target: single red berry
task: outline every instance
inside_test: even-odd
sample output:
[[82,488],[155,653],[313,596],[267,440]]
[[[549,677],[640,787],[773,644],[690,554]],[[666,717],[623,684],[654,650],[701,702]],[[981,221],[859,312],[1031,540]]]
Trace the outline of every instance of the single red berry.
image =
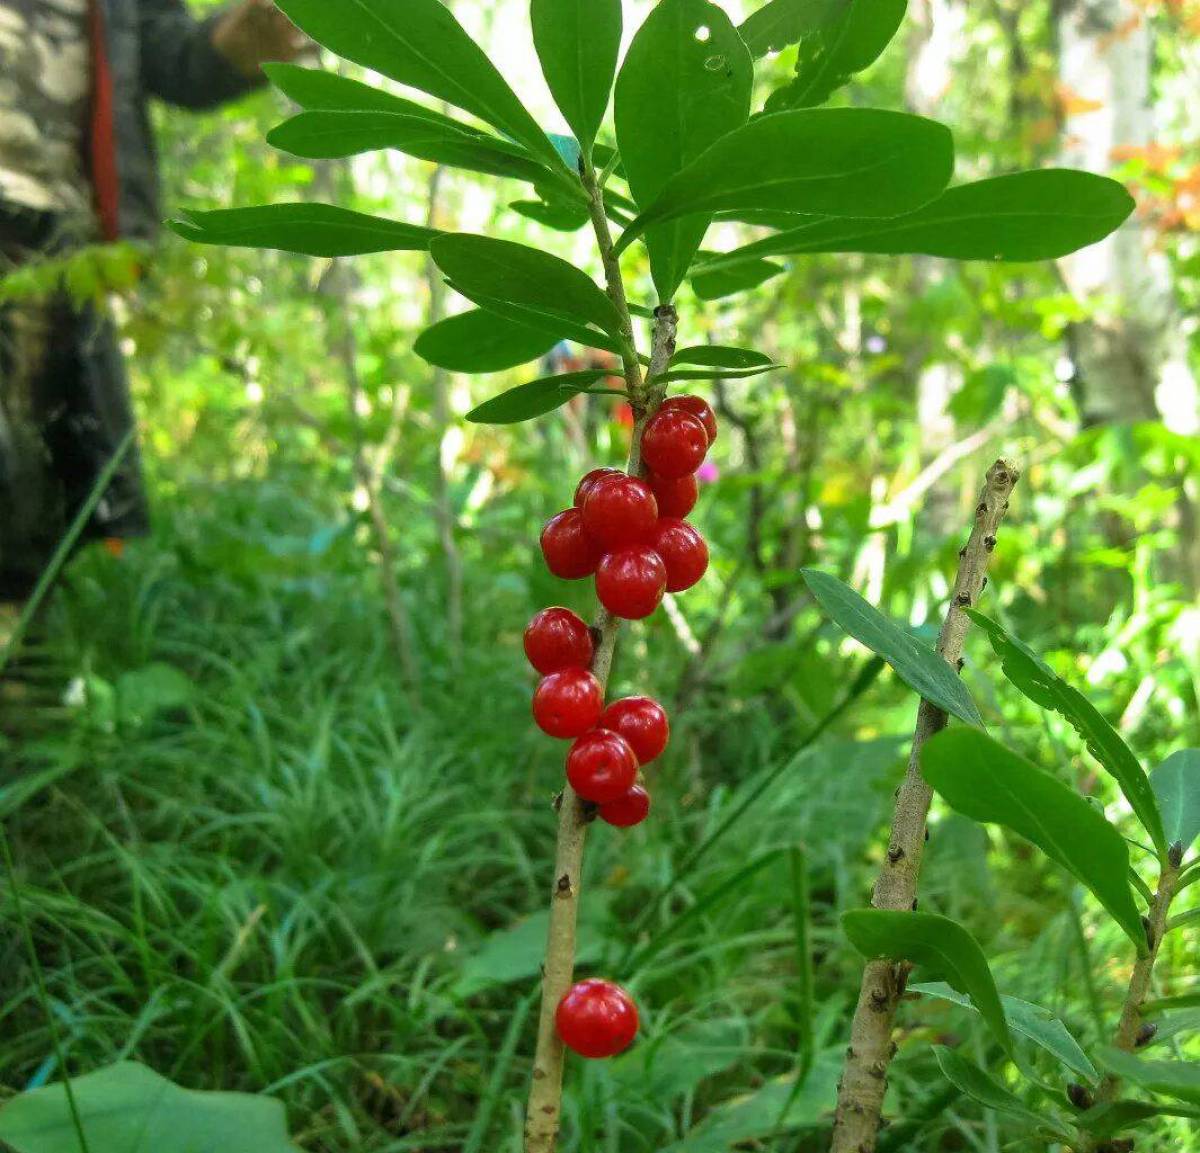
[[659,514],[656,500],[649,485],[641,479],[623,475],[594,483],[586,494],[582,510],[583,524],[588,535],[607,550],[645,542],[654,530]]
[[668,398],[661,404],[663,409],[677,408],[695,415],[705,427],[709,446],[716,441],[718,433],[718,424],[716,416],[710,405],[700,397],[692,395],[681,395]]
[[594,573],[602,555],[602,551],[586,532],[583,525],[582,515],[578,509],[572,508],[553,516],[545,525],[540,538],[542,551],[548,567],[553,574],[564,579],[578,579]]
[[598,728],[581,735],[573,745],[566,760],[566,774],[570,785],[581,798],[596,804],[604,804],[615,800],[630,790],[636,782],[638,762],[634,749],[619,733]]
[[551,607],[541,611],[532,618],[524,633],[524,648],[531,665],[540,673],[545,675],[569,668],[589,668],[593,654],[593,641],[589,628],[579,616],[567,608]]
[[709,560],[708,548],[703,538],[696,529],[682,520],[663,518],[657,524],[652,542],[655,550],[663,560],[667,574],[667,591],[680,592],[693,586],[706,572]]
[[579,737],[594,727],[603,708],[603,690],[594,676],[584,668],[570,668],[553,673],[541,679],[535,691],[532,705],[534,718],[539,727],[550,736],[567,739]]
[[613,1056],[627,1049],[637,1034],[639,1023],[637,1007],[627,992],[619,986],[607,980],[592,978],[577,983],[570,988],[558,1005],[555,1018],[557,1030],[561,1039],[566,1046],[585,1058],[597,1059]]
[[636,826],[646,819],[651,807],[651,799],[649,793],[641,786],[635,784],[626,794],[599,807],[598,816],[604,821],[615,827],[624,828]]
[[667,714],[660,704],[647,696],[632,696],[615,701],[604,710],[599,721],[599,727],[618,733],[629,743],[641,765],[646,765],[659,756],[667,746],[670,731]]
[[581,479],[575,491],[574,500],[575,507],[582,509],[587,495],[591,488],[600,483],[613,478],[627,475],[619,469],[607,467],[602,467],[590,471]]
[[660,517],[683,519],[691,512],[697,503],[699,491],[698,479],[694,472],[681,477],[667,480],[652,473],[648,481],[656,499]]
[[695,471],[703,461],[708,447],[708,433],[700,419],[691,413],[678,408],[664,408],[655,414],[646,425],[642,441],[642,457],[651,471],[665,479],[677,479]]
[[596,590],[601,603],[617,617],[633,620],[649,616],[660,603],[667,586],[667,570],[661,557],[651,548],[644,546],[634,546],[610,553],[603,557],[596,571]]

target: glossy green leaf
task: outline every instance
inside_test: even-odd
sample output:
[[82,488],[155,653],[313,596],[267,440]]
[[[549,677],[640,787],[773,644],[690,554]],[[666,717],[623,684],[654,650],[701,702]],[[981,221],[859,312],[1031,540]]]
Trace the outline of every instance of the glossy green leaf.
[[1177,750],[1154,769],[1149,778],[1163,822],[1165,838],[1168,844],[1179,842],[1186,852],[1200,834],[1200,749]]
[[1129,936],[1142,954],[1146,949],[1146,937],[1139,911],[1128,882],[1129,861],[1126,841],[1095,806],[1052,776],[979,731],[959,729],[938,734],[922,748],[921,765],[924,778],[955,810],[982,823],[1001,824],[1029,840],[1088,887]]
[[699,212],[741,212],[777,209],[842,217],[891,217],[914,210],[942,193],[953,169],[953,143],[948,129],[934,121],[898,112],[851,108],[827,110],[804,110],[759,117],[724,136],[670,180],[648,207],[639,199],[642,212],[621,237],[617,247],[621,250],[650,225]]
[[349,256],[376,252],[425,250],[439,233],[434,230],[319,203],[283,203],[226,210],[184,213],[184,218],[168,222],[168,227],[184,238],[197,243],[278,250],[319,257]]
[[853,946],[865,957],[905,960],[922,967],[932,976],[941,978],[957,991],[969,996],[995,1038],[1011,1056],[1013,1047],[1002,1004],[986,959],[979,945],[965,928],[955,921],[940,915],[918,912],[859,909],[843,913],[841,920],[843,930]]
[[785,271],[784,266],[764,260],[749,259],[732,264],[727,267],[714,267],[702,266],[693,270],[690,277],[692,289],[700,300],[708,301],[721,299],[758,286]]
[[731,369],[769,368],[773,366],[771,358],[756,350],[717,345],[701,345],[682,348],[676,351],[671,358],[670,366],[689,365]]
[[534,42],[545,78],[558,107],[583,148],[589,153],[606,112],[616,70],[622,31],[622,0],[532,0],[530,14]]
[[518,214],[554,230],[566,232],[575,232],[589,223],[590,215],[586,205],[565,201],[544,201],[520,200],[509,203],[509,207]]
[[682,368],[672,369],[655,379],[673,382],[707,380],[738,380],[751,378],[783,367],[782,365],[771,363],[766,365],[743,369],[718,369]]
[[737,29],[755,60],[799,42],[814,31],[826,6],[827,0],[769,0],[750,15]]
[[[615,127],[627,182],[640,210],[644,211],[673,177],[703,153],[716,139],[746,123],[750,108],[753,67],[748,51],[723,10],[706,0],[662,0],[651,11],[630,46],[615,87]],[[654,281],[662,302],[673,298],[700,246],[710,218],[702,212],[693,219],[678,219],[645,232]]]
[[841,629],[887,661],[900,678],[922,697],[945,711],[973,725],[982,725],[982,719],[970,695],[955,671],[936,651],[919,641],[906,629],[891,621],[851,589],[830,574],[806,568],[801,574],[819,604]]
[[528,148],[536,156],[555,167],[561,166],[557,152],[488,57],[464,30],[450,11],[438,0],[343,0],[335,5],[326,0],[277,0],[279,8],[299,27],[320,44],[340,56],[478,116]]
[[455,285],[495,298],[534,308],[551,316],[558,315],[585,325],[592,324],[614,336],[621,332],[620,317],[608,296],[583,272],[560,258],[540,250],[512,242],[478,235],[458,233],[440,235],[430,246],[430,252],[437,265]]
[[1160,852],[1165,852],[1168,843],[1152,787],[1140,763],[1118,734],[1079,691],[1061,679],[1025,644],[982,613],[968,608],[967,614],[988,633],[993,649],[1000,658],[1005,676],[1030,700],[1061,715],[1083,739],[1092,755],[1116,780],[1134,812]]
[[451,371],[467,373],[484,373],[500,371],[534,360],[548,352],[557,342],[557,336],[506,319],[482,309],[476,309],[446,318],[422,332],[415,342],[414,351],[428,362]]
[[469,422],[484,424],[505,424],[518,423],[550,412],[564,404],[577,394],[590,388],[609,374],[604,370],[586,370],[536,380],[513,388],[481,404],[466,415]]
[[1013,1117],[1040,1131],[1047,1132],[1063,1140],[1070,1140],[1073,1134],[1058,1118],[1036,1112],[979,1066],[967,1061],[952,1049],[942,1046],[934,1046],[933,1051],[944,1076],[958,1089],[987,1108]]
[[1200,1105],[1200,1063],[1184,1061],[1147,1060],[1109,1046],[1098,1053],[1099,1061],[1110,1073],[1143,1089],[1172,1097],[1193,1104]]
[[440,112],[373,86],[333,72],[284,63],[266,63],[262,68],[275,87],[304,110],[341,111],[380,111],[415,116],[470,132],[477,130],[461,124]]
[[[283,1103],[268,1097],[234,1092],[204,1092],[182,1089],[141,1064],[122,1062],[73,1079],[71,1084],[91,1153],[300,1153],[299,1147],[288,1138]],[[63,1086],[56,1084],[12,1097],[0,1109],[0,1140],[17,1153],[79,1153],[79,1143]]]
[[1131,1100],[1123,1100],[1096,1105],[1073,1119],[1076,1126],[1100,1138],[1107,1138],[1156,1117],[1165,1116],[1200,1118],[1200,1110],[1179,1106]]

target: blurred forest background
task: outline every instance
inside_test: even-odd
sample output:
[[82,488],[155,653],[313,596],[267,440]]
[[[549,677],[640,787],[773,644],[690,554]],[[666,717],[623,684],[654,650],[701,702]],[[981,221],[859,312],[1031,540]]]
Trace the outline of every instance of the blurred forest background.
[[[152,254],[127,248],[84,253],[65,270],[74,292],[113,295],[132,364],[157,528],[118,556],[95,547],[76,559],[25,657],[26,695],[5,705],[0,813],[9,825],[68,1063],[79,1072],[131,1055],[189,1087],[265,1090],[284,1098],[297,1142],[314,1152],[518,1149],[562,750],[532,727],[521,631],[535,609],[563,601],[590,615],[590,586],[569,589],[543,571],[536,534],[586,468],[623,460],[629,431],[615,402],[595,395],[515,429],[464,424],[467,409],[522,378],[515,372],[473,381],[432,370],[410,348],[429,319],[459,305],[418,253],[363,258],[346,267],[282,254],[194,247],[170,236]],[[753,344],[788,368],[709,391],[723,425],[696,519],[713,546],[711,574],[685,601],[630,631],[614,670],[616,694],[653,687],[672,713],[673,745],[649,774],[656,812],[629,835],[602,826],[591,839],[580,970],[618,975],[646,1006],[642,1041],[615,1062],[572,1066],[563,1147],[599,1151],[807,1150],[831,1099],[861,963],[835,930],[839,910],[864,903],[913,717],[912,696],[889,672],[868,685],[816,743],[808,739],[869,663],[816,609],[798,574],[804,564],[833,571],[894,617],[934,632],[985,467],[1003,453],[1024,468],[983,605],[1086,691],[1148,764],[1200,738],[1200,121],[1200,4],[1193,0],[918,0],[886,57],[833,100],[935,114],[956,132],[959,180],[1063,161],[1126,180],[1140,208],[1119,236],[1056,266],[955,265],[926,258],[805,258],[735,303],[681,298],[681,341]],[[989,952],[1001,989],[1051,1006],[1086,1040],[1114,1016],[1133,960],[1119,933],[1055,868],[1006,837],[937,810],[921,906],[962,919]],[[313,167],[270,149],[262,137],[288,110],[267,91],[217,116],[160,116],[163,167],[173,210],[322,198],[407,220],[522,239],[584,262],[588,238],[549,231],[507,209],[521,193],[389,153]],[[937,1075],[928,1042],[970,1034],[962,1011],[933,1001],[908,1006],[888,1107],[916,1121],[886,1148],[999,1151],[1003,1134]],[[965,678],[1004,740],[1120,811],[1115,792],[1058,718],[1047,720],[996,675],[985,639],[970,637]],[[15,933],[0,938],[0,1082],[8,1093],[59,1075]],[[458,0],[453,9],[549,127],[557,128],[517,0]],[[1173,933],[1161,971],[1171,994],[1192,991],[1197,943]],[[1186,1122],[1165,1119],[1137,1150],[1200,1149]],[[0,284],[0,298],[44,290],[63,269],[38,265]],[[810,1035],[815,1073],[785,1116],[798,1045]],[[1197,1013],[1163,1045],[1196,1055]],[[806,992],[797,936],[808,930],[815,964]],[[792,883],[801,856],[810,882],[807,906]],[[737,808],[782,764],[776,784],[742,811]]]

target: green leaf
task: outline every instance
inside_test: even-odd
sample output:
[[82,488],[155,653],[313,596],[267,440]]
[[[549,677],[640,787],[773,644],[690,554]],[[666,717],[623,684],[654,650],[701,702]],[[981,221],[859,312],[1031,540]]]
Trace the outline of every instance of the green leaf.
[[530,15],[534,42],[545,78],[557,105],[585,152],[589,154],[606,112],[616,69],[622,34],[622,0],[532,0]]
[[[1001,1002],[1010,1030],[1023,1036],[1051,1054],[1067,1068],[1092,1082],[1099,1081],[1099,1073],[1062,1021],[1041,1006],[1013,997],[1001,994]],[[944,982],[934,982],[923,984],[908,984],[908,990],[950,1002],[977,1012],[969,998],[957,992]]]
[[810,5],[811,13],[801,36],[795,78],[786,86],[773,93],[765,105],[768,112],[813,106],[822,103],[836,90],[875,61],[891,41],[903,20],[907,5],[906,0],[818,0]]
[[427,249],[431,240],[440,234],[435,230],[319,203],[285,203],[224,210],[185,213],[184,218],[168,222],[168,227],[185,239],[198,243],[264,249],[274,249],[318,257],[336,257],[388,251],[418,251]]
[[1033,702],[1062,716],[1083,739],[1092,755],[1116,780],[1134,812],[1160,853],[1165,853],[1168,844],[1152,787],[1140,763],[1118,734],[1079,691],[1061,679],[1025,644],[982,613],[968,608],[967,614],[988,633],[993,649],[1001,659],[1004,674],[1014,686]]
[[953,988],[969,997],[996,1039],[1008,1054],[1013,1054],[1013,1046],[1001,1001],[985,957],[979,945],[965,928],[953,920],[936,914],[859,908],[843,913],[841,920],[843,930],[853,946],[865,957],[904,960],[920,965],[945,981]]
[[544,226],[558,231],[573,232],[585,226],[591,220],[587,206],[565,201],[552,201],[548,202],[527,200],[510,202],[509,207],[519,214]]
[[494,298],[533,308],[550,316],[560,316],[584,325],[593,324],[613,336],[619,336],[621,329],[620,317],[610,299],[586,274],[564,260],[545,252],[512,242],[476,235],[459,233],[439,235],[430,246],[431,255],[438,266],[455,285]]
[[169,664],[156,662],[124,673],[118,678],[115,688],[117,699],[118,715],[123,724],[144,725],[159,714],[183,708],[192,703],[195,696],[195,686],[189,677],[181,670]]
[[465,417],[470,422],[484,424],[511,424],[525,421],[557,409],[579,393],[588,389],[610,373],[602,369],[575,372],[539,379],[510,389],[476,407]]
[[1200,834],[1200,749],[1177,750],[1154,769],[1149,778],[1163,822],[1165,838],[1168,844],[1179,842],[1186,852]]
[[[71,1084],[90,1149],[95,1153],[260,1153],[301,1153],[288,1138],[283,1104],[272,1098],[241,1093],[186,1091],[141,1064],[122,1062],[73,1079]],[[63,1085],[57,1084],[14,1096],[0,1108],[0,1139],[18,1153],[78,1153],[79,1145]]]
[[683,348],[676,351],[671,358],[670,365],[692,365],[731,369],[768,368],[775,366],[769,357],[756,350],[717,345],[703,345]]
[[[795,111],[760,117],[721,138],[664,185],[649,207],[639,198],[640,215],[628,228],[616,246],[620,252],[648,226],[690,214],[773,210],[847,217],[890,217],[915,210],[942,192],[953,169],[953,143],[949,131],[938,122],[898,112],[848,108]],[[759,255],[743,249],[736,255]]]
[[460,124],[441,112],[337,73],[284,63],[266,63],[262,69],[274,86],[304,110],[339,111],[382,111],[414,116],[469,132],[478,132],[474,128]]
[[1146,1090],[1162,1094],[1193,1104],[1200,1105],[1200,1064],[1193,1062],[1145,1060],[1118,1049],[1107,1047],[1098,1054],[1100,1062],[1109,1072]]
[[764,366],[745,369],[673,369],[653,379],[669,382],[708,380],[738,380],[751,378],[784,367],[781,365],[773,363]]
[[831,575],[814,569],[804,569],[802,576],[819,604],[841,629],[887,661],[900,678],[923,698],[945,711],[973,725],[982,725],[982,719],[969,693],[952,667],[934,650],[918,641],[910,632],[891,621],[851,589]]
[[784,266],[764,260],[749,259],[726,266],[710,268],[706,265],[693,270],[690,277],[692,288],[698,298],[703,301],[717,300],[755,287],[785,271]]
[[[723,10],[706,0],[663,0],[653,8],[631,43],[616,84],[614,113],[618,145],[630,190],[642,212],[657,197],[670,180],[722,136],[744,124],[749,116],[753,70],[749,53]],[[708,228],[710,216],[702,213],[693,219],[682,219],[650,229],[645,235],[654,281],[662,302],[670,301],[683,280]]]
[[783,50],[816,30],[828,0],[770,0],[746,19],[737,29],[755,59]]
[[1200,1111],[1184,1107],[1131,1100],[1123,1100],[1096,1105],[1073,1119],[1076,1125],[1100,1138],[1106,1138],[1156,1117],[1165,1116],[1200,1118]]
[[953,1050],[943,1046],[933,1046],[934,1054],[945,1077],[959,1090],[989,1109],[1012,1116],[1041,1131],[1048,1132],[1064,1140],[1069,1140],[1075,1135],[1056,1118],[1035,1112],[1009,1090],[976,1065],[965,1060]]
[[472,373],[487,373],[500,371],[534,360],[548,352],[559,341],[555,335],[511,321],[482,309],[477,309],[446,318],[422,332],[414,344],[414,352],[430,363],[455,372]]
[[471,113],[502,131],[552,166],[561,170],[558,153],[490,60],[439,0],[407,0],[401,5],[392,0],[348,0],[334,5],[325,0],[277,0],[279,8],[309,36],[336,54]]
[[1136,945],[1140,955],[1146,953],[1146,934],[1128,880],[1129,861],[1126,841],[1096,807],[1052,776],[980,732],[960,729],[941,733],[927,743],[920,754],[924,779],[957,811],[982,823],[1000,824],[1025,837],[1088,887]]

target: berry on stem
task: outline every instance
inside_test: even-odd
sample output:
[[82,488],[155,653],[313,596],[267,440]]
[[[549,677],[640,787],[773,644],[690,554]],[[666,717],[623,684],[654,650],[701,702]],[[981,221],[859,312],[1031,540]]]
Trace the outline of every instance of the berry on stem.
[[592,978],[577,983],[568,990],[557,1007],[555,1019],[559,1036],[566,1046],[585,1058],[597,1059],[614,1056],[628,1048],[637,1034],[639,1023],[637,1008],[629,994],[619,986],[607,980]]
[[636,783],[638,761],[634,750],[622,736],[615,732],[598,728],[581,735],[572,746],[566,762],[566,774],[571,787],[584,800],[600,805],[613,801],[627,793]]
[[545,675],[571,668],[588,668],[592,661],[594,646],[589,628],[577,614],[564,607],[550,607],[539,612],[531,620],[524,633],[524,648],[531,665],[540,673]]
[[594,727],[603,708],[603,691],[597,679],[585,669],[571,668],[550,674],[540,681],[535,691],[532,704],[533,715],[538,726],[550,736],[563,739],[579,737]]
[[656,500],[650,486],[642,479],[620,475],[609,479],[603,479],[593,484],[586,493],[582,511],[584,529],[593,540],[608,550],[646,542],[654,530],[659,514]]
[[697,503],[699,491],[698,479],[694,472],[682,477],[667,479],[651,474],[648,481],[656,499],[660,517],[683,519],[691,512]]
[[626,794],[599,807],[598,814],[601,819],[614,827],[625,828],[636,826],[647,818],[651,805],[650,794],[641,786],[635,784]]
[[655,610],[661,601],[667,586],[667,570],[661,557],[651,548],[644,546],[634,546],[610,553],[603,557],[596,571],[596,590],[601,603],[618,618],[634,620],[647,617]]
[[708,449],[708,434],[701,420],[691,413],[677,408],[661,408],[646,425],[642,441],[642,457],[652,472],[665,479],[677,479],[695,471],[703,461]]
[[707,570],[709,559],[708,548],[703,538],[695,528],[681,520],[669,518],[659,519],[652,541],[654,549],[662,559],[667,573],[666,591],[675,592],[684,591],[698,582]]
[[646,765],[656,758],[666,749],[670,731],[667,714],[660,704],[647,696],[632,696],[615,701],[605,708],[598,723],[600,728],[619,733],[631,746],[640,765]]
[[601,467],[590,471],[581,479],[575,491],[574,500],[575,507],[582,509],[586,497],[591,489],[598,484],[613,478],[627,475],[619,469],[610,467]]
[[665,409],[677,408],[690,413],[698,418],[704,426],[707,434],[709,446],[716,441],[718,433],[718,424],[716,416],[710,405],[700,397],[692,395],[680,395],[668,398],[664,401],[661,407]]
[[594,573],[602,555],[601,549],[585,531],[580,510],[572,508],[559,513],[550,519],[543,529],[540,540],[543,554],[549,569],[554,575],[564,579],[579,579]]

